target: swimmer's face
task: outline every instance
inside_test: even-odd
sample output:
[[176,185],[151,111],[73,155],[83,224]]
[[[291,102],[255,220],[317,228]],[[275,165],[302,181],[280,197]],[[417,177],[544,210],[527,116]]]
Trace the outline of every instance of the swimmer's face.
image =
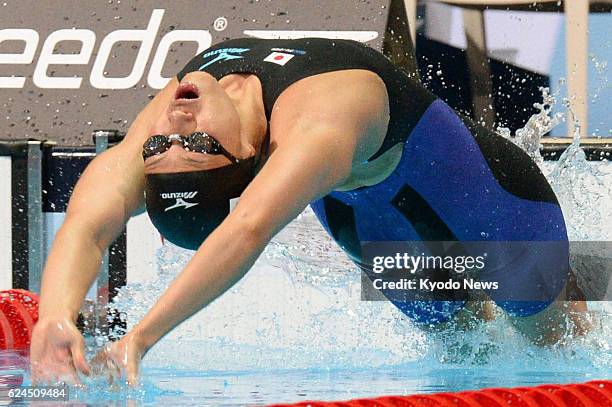
[[[151,134],[177,134],[188,135],[196,131],[202,131],[212,136],[227,150],[234,156],[240,157],[241,144],[240,137],[241,126],[239,115],[234,104],[224,89],[211,75],[203,72],[193,72],[186,75],[177,88],[173,99],[154,125]],[[145,159],[145,173],[185,172],[211,169],[221,167],[232,163],[224,156],[185,151],[178,142],[173,142],[172,146],[167,152]]]

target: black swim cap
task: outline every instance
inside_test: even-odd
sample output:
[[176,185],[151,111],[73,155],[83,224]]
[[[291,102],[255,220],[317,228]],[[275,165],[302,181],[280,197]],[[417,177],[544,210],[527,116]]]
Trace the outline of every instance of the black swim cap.
[[229,214],[231,201],[238,198],[255,176],[255,157],[215,169],[190,172],[151,174],[145,175],[145,199],[148,214],[153,224],[164,238],[177,245],[186,249],[197,250],[205,239],[225,218]]

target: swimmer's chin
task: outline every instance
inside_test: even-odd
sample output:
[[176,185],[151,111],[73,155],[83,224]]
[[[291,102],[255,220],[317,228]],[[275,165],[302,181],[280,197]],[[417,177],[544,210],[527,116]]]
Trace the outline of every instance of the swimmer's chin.
[[[168,108],[167,115],[171,123],[173,123],[175,127],[173,130],[179,133],[182,131],[186,133],[189,131],[181,127],[186,126],[191,127],[195,122],[195,117],[196,113],[199,109],[199,106],[191,106],[177,105],[171,104]],[[180,128],[175,128],[178,126]]]
[[170,112],[177,111],[182,112],[186,114],[194,114],[200,110],[201,103],[201,99],[177,99],[170,102],[168,109]]

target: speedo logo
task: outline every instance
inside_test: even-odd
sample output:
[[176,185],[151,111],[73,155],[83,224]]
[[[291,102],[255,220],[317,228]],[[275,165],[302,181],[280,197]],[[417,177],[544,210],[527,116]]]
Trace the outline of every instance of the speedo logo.
[[[36,87],[50,89],[80,89],[84,81],[88,80],[91,87],[98,89],[127,89],[136,86],[146,73],[148,86],[158,90],[164,87],[170,78],[163,77],[161,73],[172,45],[181,42],[196,42],[198,47],[196,53],[200,53],[212,45],[212,36],[208,30],[173,30],[162,36],[155,50],[154,45],[165,13],[165,9],[153,9],[146,29],[119,29],[108,33],[100,42],[93,63],[91,59],[97,44],[97,36],[94,31],[83,28],[61,28],[51,32],[44,41],[40,53],[36,54],[41,41],[39,32],[31,28],[12,28],[0,29],[0,45],[5,41],[23,42],[25,45],[21,53],[0,52],[0,65],[13,66],[16,73],[19,67],[33,65],[32,82]],[[246,36],[268,39],[289,39],[309,37],[318,37],[344,39],[352,39],[362,42],[370,41],[378,37],[377,31],[343,31],[251,30],[246,29],[242,31]],[[138,53],[128,76],[122,77],[107,76],[106,70],[113,48],[117,44],[123,42],[140,43]],[[70,65],[91,65],[88,78],[76,74],[64,76],[48,76],[55,64],[70,67]],[[24,88],[27,81],[26,76],[13,75],[0,77],[0,88]],[[78,53],[53,53],[57,45],[65,41],[73,41],[82,44]]]
[[161,197],[164,199],[178,199],[176,198],[190,199],[194,198],[197,195],[198,191],[193,191],[189,192],[183,192],[165,193],[161,193]]
[[[149,86],[156,89],[162,89],[170,78],[162,77],[161,72],[172,44],[179,42],[196,42],[198,46],[197,54],[210,47],[212,43],[212,38],[208,30],[173,30],[164,35],[160,40],[154,53],[154,45],[165,11],[164,9],[154,9],[145,29],[121,29],[110,32],[101,41],[88,78],[91,86],[98,89],[128,89],[138,84],[143,77],[152,52],[153,57],[148,68],[147,81]],[[51,32],[45,40],[37,57],[36,53],[41,37],[35,29],[0,29],[0,44],[5,41],[25,42],[22,53],[0,53],[0,65],[35,65],[32,80],[34,85],[40,88],[59,89],[79,89],[85,78],[75,75],[60,77],[47,75],[54,65],[88,65],[94,52],[97,38],[94,31],[82,28],[60,29]],[[105,72],[113,47],[120,42],[136,42],[141,44],[129,75],[124,77],[110,77]],[[0,88],[23,88],[26,82],[26,76],[0,76]],[[66,41],[75,41],[81,43],[80,52],[67,54],[53,53],[57,44]]]

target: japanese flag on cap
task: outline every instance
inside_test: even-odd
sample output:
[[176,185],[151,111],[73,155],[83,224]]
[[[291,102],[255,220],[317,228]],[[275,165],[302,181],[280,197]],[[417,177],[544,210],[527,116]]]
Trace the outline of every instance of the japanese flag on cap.
[[271,52],[264,60],[264,61],[274,63],[278,65],[284,66],[288,61],[294,57],[294,55],[293,54],[278,52]]

